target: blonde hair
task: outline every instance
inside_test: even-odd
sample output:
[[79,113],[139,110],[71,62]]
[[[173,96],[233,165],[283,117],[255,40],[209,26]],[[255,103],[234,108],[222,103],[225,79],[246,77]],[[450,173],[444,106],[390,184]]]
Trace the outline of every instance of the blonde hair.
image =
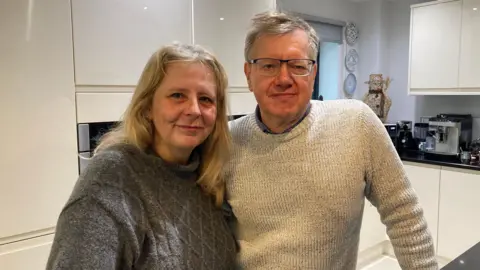
[[133,145],[140,149],[145,150],[153,145],[154,126],[147,116],[151,108],[154,94],[161,84],[166,75],[166,71],[170,63],[181,61],[201,63],[210,69],[214,74],[216,87],[217,113],[216,122],[212,132],[202,144],[197,147],[201,158],[198,183],[206,193],[214,197],[216,205],[220,206],[223,202],[225,186],[222,176],[222,170],[230,155],[231,139],[228,127],[226,94],[228,83],[226,72],[216,57],[199,45],[189,45],[176,43],[161,48],[150,57],[142,73],[132,97],[131,101],[124,114],[123,119],[118,126],[103,136],[100,143],[96,149],[95,153],[111,145],[125,143]]
[[247,33],[245,41],[244,56],[246,61],[250,60],[250,53],[255,42],[261,35],[282,35],[293,32],[298,29],[303,30],[308,35],[309,43],[309,50],[308,55],[313,61],[317,58],[319,42],[319,38],[315,30],[303,19],[293,15],[284,12],[274,11],[269,11],[267,12],[259,13],[252,18],[250,28]]

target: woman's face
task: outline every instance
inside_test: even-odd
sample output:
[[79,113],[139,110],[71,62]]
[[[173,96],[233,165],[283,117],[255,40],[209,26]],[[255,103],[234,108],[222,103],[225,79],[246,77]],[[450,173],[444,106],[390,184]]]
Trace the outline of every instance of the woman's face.
[[216,120],[217,113],[216,86],[213,72],[206,66],[200,63],[190,62],[176,62],[168,65],[164,79],[154,95],[150,115],[154,125],[154,137],[155,149],[160,156],[168,161],[178,162],[182,163],[187,161],[193,149],[203,143],[213,130]]

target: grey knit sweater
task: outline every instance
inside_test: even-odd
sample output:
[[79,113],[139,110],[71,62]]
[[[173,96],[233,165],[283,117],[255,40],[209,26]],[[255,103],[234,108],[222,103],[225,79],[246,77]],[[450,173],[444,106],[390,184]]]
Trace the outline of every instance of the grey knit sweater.
[[132,146],[126,145],[117,145],[106,150],[94,157],[86,171],[80,177],[69,200],[59,218],[53,245],[46,269],[84,270],[133,269],[233,269],[236,254],[234,238],[224,219],[222,210],[215,207],[211,199],[204,194],[195,183],[199,161],[197,154],[187,166],[167,164],[160,158],[153,154],[146,153]]
[[376,115],[362,102],[351,100],[312,102],[311,113],[299,124],[286,134],[269,134],[262,131],[257,124],[253,114],[236,120],[230,124],[234,143],[234,153],[228,172],[227,186],[229,202],[238,221],[237,232],[240,243],[240,254],[239,261],[245,269],[299,269],[352,270],[356,268],[359,239],[365,197],[377,207],[402,269],[407,270],[438,270],[433,242],[416,195],[407,178],[402,164],[384,127]]

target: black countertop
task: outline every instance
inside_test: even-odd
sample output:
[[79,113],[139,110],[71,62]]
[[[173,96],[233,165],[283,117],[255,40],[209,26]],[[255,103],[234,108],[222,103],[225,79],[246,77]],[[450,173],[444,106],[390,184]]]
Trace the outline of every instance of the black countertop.
[[441,270],[476,270],[480,269],[480,242],[479,242],[464,253],[445,266],[445,267],[441,268]]
[[422,153],[419,151],[406,151],[399,153],[400,158],[404,161],[421,163],[435,165],[450,167],[465,169],[475,170],[480,171],[480,163],[462,163],[458,157],[452,157],[430,154],[426,153]]

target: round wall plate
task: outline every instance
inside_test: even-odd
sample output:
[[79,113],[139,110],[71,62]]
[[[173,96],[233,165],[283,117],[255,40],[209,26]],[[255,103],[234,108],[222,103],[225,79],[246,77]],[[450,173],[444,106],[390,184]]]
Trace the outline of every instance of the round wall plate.
[[347,44],[351,46],[355,44],[357,42],[359,34],[359,31],[357,27],[354,23],[348,23],[345,28],[345,37]]
[[344,91],[347,95],[352,96],[354,93],[356,89],[357,81],[356,77],[353,73],[349,73],[344,81]]
[[350,72],[354,72],[356,68],[359,58],[358,52],[354,49],[350,49],[345,57],[345,65],[346,69]]

